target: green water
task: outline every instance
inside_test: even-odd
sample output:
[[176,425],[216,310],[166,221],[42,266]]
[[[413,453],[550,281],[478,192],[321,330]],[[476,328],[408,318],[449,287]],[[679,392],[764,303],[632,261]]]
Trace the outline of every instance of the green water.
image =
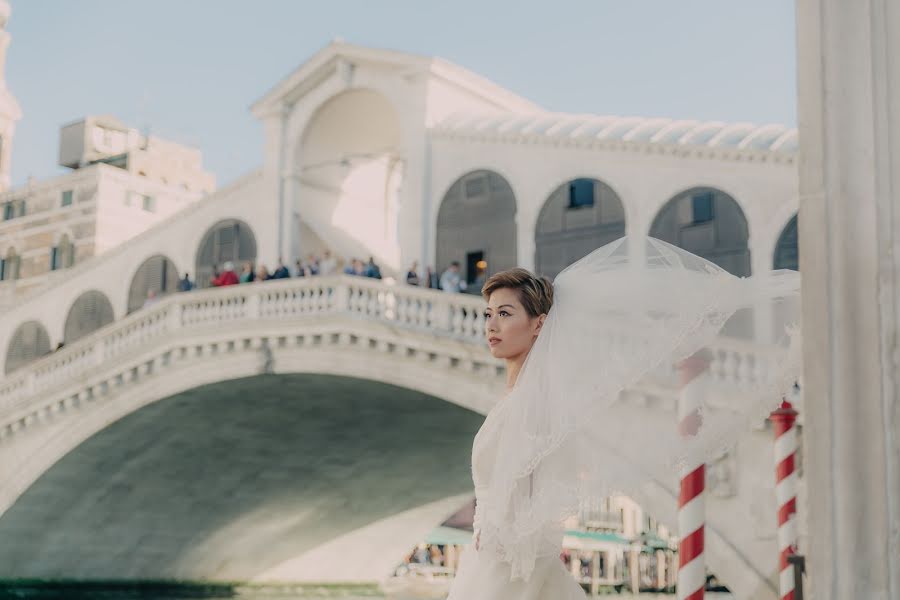
[[[347,586],[343,585],[263,586],[232,584],[204,584],[148,583],[129,584],[115,583],[63,583],[18,582],[14,583],[0,583],[0,600],[22,599],[37,600],[183,600],[196,598],[210,600],[238,599],[247,600],[296,600],[319,599],[363,600],[385,598],[374,585]],[[675,600],[674,594],[643,594],[635,596],[626,593],[605,595],[600,597],[621,600]],[[732,598],[729,594],[707,593],[706,600],[728,600]]]
[[276,586],[261,586],[233,584],[168,583],[146,582],[132,584],[99,582],[95,583],[68,582],[63,583],[18,582],[14,583],[0,583],[0,600],[22,599],[35,600],[181,600],[197,598],[209,600],[232,599],[255,600],[324,599],[363,600],[384,597],[374,585],[340,586],[330,585]]

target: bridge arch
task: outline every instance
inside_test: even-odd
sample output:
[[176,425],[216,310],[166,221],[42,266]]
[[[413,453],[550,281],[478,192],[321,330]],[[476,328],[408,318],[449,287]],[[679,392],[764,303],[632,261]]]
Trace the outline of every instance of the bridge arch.
[[71,306],[66,318],[63,339],[66,344],[72,343],[104,326],[113,322],[114,318],[113,306],[105,294],[97,290],[90,290],[79,295]]
[[155,254],[144,261],[135,272],[130,283],[126,312],[129,314],[141,308],[148,302],[151,291],[156,298],[164,296],[177,290],[179,275],[176,267],[173,261],[163,254]]
[[9,373],[51,352],[51,344],[47,330],[39,321],[31,320],[19,325],[15,331],[6,352],[5,365],[5,373]]
[[[402,119],[392,99],[381,91],[367,87],[355,87],[330,96],[313,109],[294,143],[292,188],[294,207],[315,236],[305,235],[307,239],[323,236],[317,243],[329,246],[337,255],[367,259],[371,256],[389,272],[400,271],[400,220],[401,190],[405,176],[405,149],[407,144]],[[313,247],[299,247],[308,242],[298,239],[292,251],[299,254],[314,251]],[[300,225],[292,222],[291,227],[297,229]]]
[[708,187],[695,187],[682,192],[670,199],[657,214],[650,228],[650,235],[678,246],[709,260],[738,277],[751,275],[748,221],[738,202],[731,196],[718,188]]
[[484,280],[491,274],[517,266],[517,200],[510,184],[505,177],[493,170],[479,169],[463,175],[452,184],[442,198],[438,212],[436,230],[436,269],[440,273],[454,261],[459,262],[463,276],[474,293],[479,293]]
[[625,208],[619,195],[606,183],[595,178],[577,177],[561,184],[548,196],[541,209],[535,228],[535,271],[552,278],[566,267],[595,249],[624,236],[626,232],[626,217]]
[[238,219],[224,219],[217,222],[208,229],[197,250],[195,265],[195,283],[198,288],[209,288],[216,269],[222,269],[225,262],[232,262],[235,270],[239,274],[243,262],[255,263],[257,258],[257,242],[253,231],[247,223]]
[[[478,414],[429,395],[371,380],[323,374],[265,374],[196,386],[147,404],[83,437],[47,469],[0,518],[0,555],[17,557],[0,567],[0,575],[72,576],[72,565],[63,549],[80,554],[76,574],[82,578],[111,578],[123,573],[152,578],[276,579],[279,572],[311,573],[308,554],[332,554],[338,559],[361,543],[372,564],[346,564],[344,578],[383,578],[423,535],[458,509],[471,492],[469,457],[471,441],[483,418]],[[391,535],[374,537],[366,532],[392,522]]]
[[796,213],[783,228],[777,240],[774,252],[773,265],[773,269],[786,269],[799,270],[799,243],[798,216]]

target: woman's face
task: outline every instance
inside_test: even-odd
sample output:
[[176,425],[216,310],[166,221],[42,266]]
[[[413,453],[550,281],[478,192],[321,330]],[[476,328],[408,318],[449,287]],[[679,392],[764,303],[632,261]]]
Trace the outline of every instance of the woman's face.
[[525,355],[531,348],[542,326],[545,316],[530,317],[520,302],[517,292],[508,288],[501,288],[493,292],[488,301],[488,305],[485,311],[485,334],[492,356],[503,359],[512,359]]

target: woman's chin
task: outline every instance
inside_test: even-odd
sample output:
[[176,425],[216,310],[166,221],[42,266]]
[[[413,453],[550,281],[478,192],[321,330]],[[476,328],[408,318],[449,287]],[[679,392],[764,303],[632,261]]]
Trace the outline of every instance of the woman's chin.
[[491,354],[495,358],[502,359],[507,358],[507,354],[501,349],[497,346],[489,346],[489,350]]

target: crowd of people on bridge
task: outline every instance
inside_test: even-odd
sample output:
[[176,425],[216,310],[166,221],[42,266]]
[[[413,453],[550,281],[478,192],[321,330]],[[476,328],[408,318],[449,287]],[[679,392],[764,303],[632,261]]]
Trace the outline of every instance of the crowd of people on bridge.
[[[215,265],[207,287],[221,287],[248,283],[299,277],[326,276],[341,273],[347,275],[382,279],[381,269],[372,256],[366,261],[353,257],[339,264],[330,251],[326,249],[321,257],[311,253],[305,260],[297,259],[293,269],[289,269],[280,258],[276,267],[271,271],[263,264],[255,268],[251,261],[244,261],[239,274],[233,261],[225,261],[220,268]],[[441,290],[452,293],[459,293],[467,291],[467,283],[461,274],[459,262],[454,261],[440,275],[429,266],[420,274],[418,263],[414,261],[407,270],[405,281],[408,285]],[[198,286],[186,272],[177,285],[177,292],[187,292]],[[153,304],[159,299],[155,290],[150,290],[148,294],[147,305]]]

